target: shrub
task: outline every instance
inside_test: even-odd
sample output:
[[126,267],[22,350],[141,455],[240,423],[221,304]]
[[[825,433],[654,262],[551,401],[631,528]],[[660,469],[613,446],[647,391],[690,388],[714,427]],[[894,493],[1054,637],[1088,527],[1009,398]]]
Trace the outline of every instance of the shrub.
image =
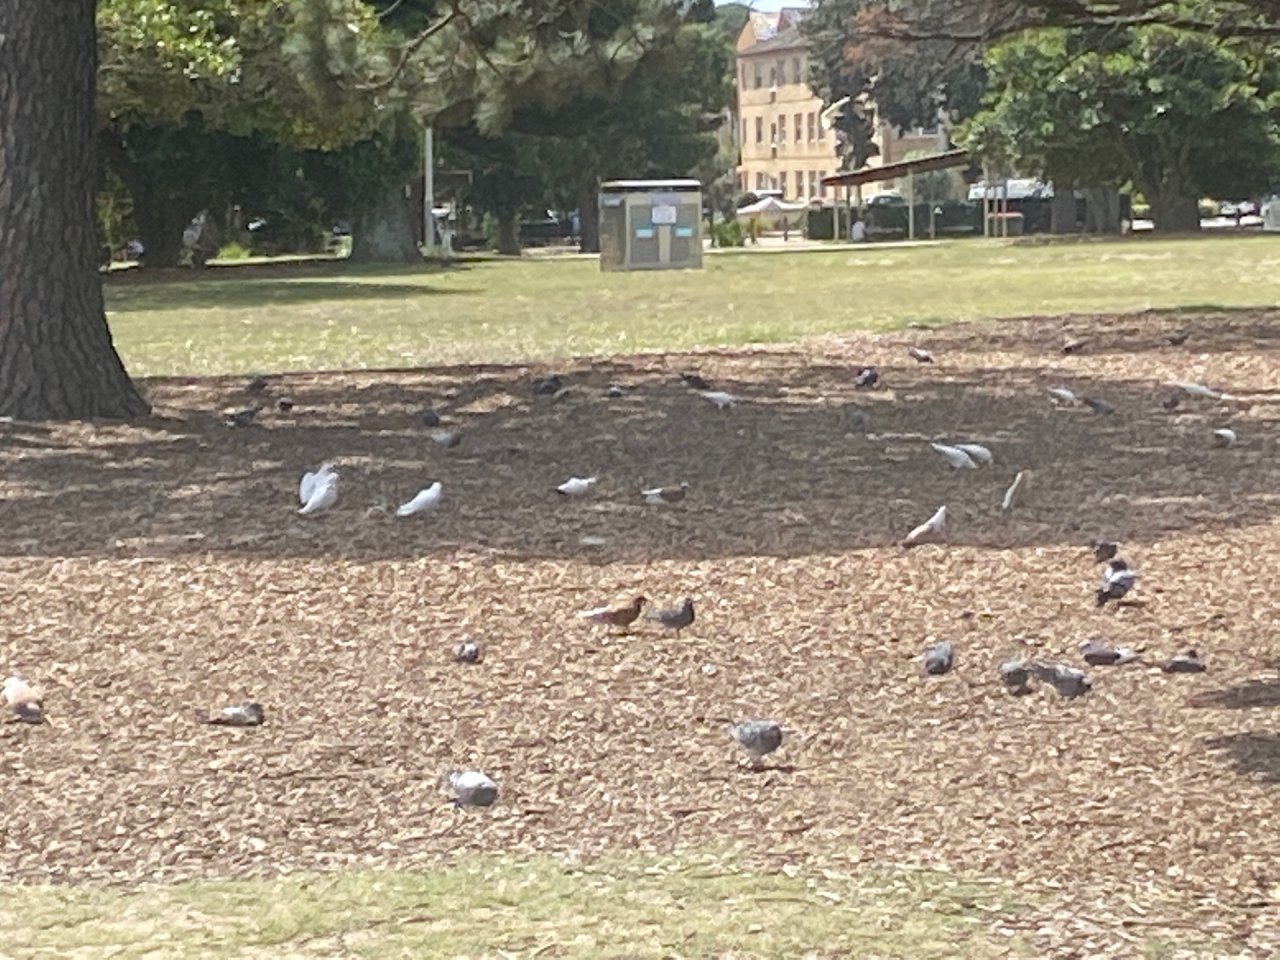
[[745,233],[741,224],[737,219],[716,222],[713,228],[713,233],[716,246],[721,247],[743,247],[745,243]]
[[250,250],[235,241],[233,241],[222,246],[219,250],[217,255],[217,259],[222,260],[240,260],[248,258],[251,254]]

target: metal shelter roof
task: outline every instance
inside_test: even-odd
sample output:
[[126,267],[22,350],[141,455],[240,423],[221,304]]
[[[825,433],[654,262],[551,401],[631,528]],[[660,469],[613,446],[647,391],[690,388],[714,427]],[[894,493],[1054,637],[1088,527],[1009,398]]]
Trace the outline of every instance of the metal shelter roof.
[[954,150],[921,158],[901,161],[851,172],[833,174],[821,179],[822,184],[830,186],[857,186],[869,183],[895,179],[911,174],[964,166],[971,162],[967,150]]

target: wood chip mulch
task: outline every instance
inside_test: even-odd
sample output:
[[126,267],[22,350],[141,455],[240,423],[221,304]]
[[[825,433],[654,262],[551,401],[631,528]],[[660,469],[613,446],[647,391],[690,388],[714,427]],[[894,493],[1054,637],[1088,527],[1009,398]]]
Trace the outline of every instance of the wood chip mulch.
[[[510,367],[281,375],[252,395],[241,378],[147,381],[157,415],[134,426],[0,423],[0,677],[17,672],[43,690],[47,725],[0,725],[0,845],[7,878],[33,882],[131,882],[381,865],[429,865],[473,852],[591,857],[626,852],[730,847],[760,862],[909,863],[1010,880],[1027,896],[1028,913],[1000,921],[1036,938],[1047,955],[1121,954],[1155,929],[1178,939],[1207,936],[1263,956],[1280,926],[1280,604],[1275,586],[1280,565],[1280,312],[1036,319],[809,341],[784,347]],[[1143,649],[1140,663],[1088,669],[1094,690],[1070,701],[1042,686],[1019,698],[1001,688],[996,665],[1016,655],[1083,665],[1076,646],[1089,637]],[[677,638],[642,620],[628,637],[574,618],[575,612],[641,594],[665,608],[693,596],[698,619]],[[1085,546],[1098,535],[1115,539],[1141,579],[1126,604],[1092,605],[1100,570]],[[436,784],[442,767],[480,768],[501,783],[500,804],[487,812],[454,810]],[[783,748],[755,773],[723,731],[727,721],[773,717],[788,731]],[[326,515],[297,517],[297,479],[328,458],[339,462],[341,501]],[[199,725],[192,712],[252,698],[265,704],[267,724],[249,731]],[[945,503],[950,542],[903,552],[896,542]],[[952,471],[928,441],[984,443],[996,464]],[[424,517],[396,520],[393,508],[437,478],[445,487],[440,509]],[[231,430],[219,412],[282,394],[296,404]],[[921,676],[922,649],[945,639],[955,644],[956,668],[944,677]],[[679,372],[696,371],[739,400],[723,412],[681,383]],[[1162,674],[1162,660],[1194,646],[1208,662],[1203,674]],[[418,413],[430,405],[463,440],[452,448],[431,441]],[[1114,415],[1050,402],[1051,385],[1114,405]],[[688,481],[680,504],[646,506],[640,489]],[[573,475],[601,478],[585,498],[559,498],[554,487]],[[1018,506],[1003,513],[1000,500],[1018,470],[1032,471]],[[1189,380],[1227,392],[1224,400],[1191,396],[1161,384]],[[555,371],[567,388],[556,397],[534,394],[531,381]],[[856,390],[849,370],[876,363],[881,384]],[[466,640],[483,644],[479,663],[455,662],[453,648]],[[1230,426],[1239,442],[1215,449],[1211,431]],[[934,353],[933,365],[906,356],[915,343]]]

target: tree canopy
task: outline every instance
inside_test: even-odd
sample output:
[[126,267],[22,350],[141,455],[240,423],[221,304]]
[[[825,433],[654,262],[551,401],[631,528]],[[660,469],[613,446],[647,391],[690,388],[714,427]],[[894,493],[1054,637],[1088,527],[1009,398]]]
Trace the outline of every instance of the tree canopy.
[[1039,29],[997,44],[987,57],[991,84],[984,109],[962,129],[965,144],[1007,169],[1038,174],[1061,184],[1091,185],[1131,181],[1150,203],[1157,229],[1196,229],[1196,199],[1202,195],[1241,197],[1266,189],[1280,177],[1280,71],[1266,46],[1253,41],[1226,42],[1165,25],[1108,29],[1104,38],[1088,30]]

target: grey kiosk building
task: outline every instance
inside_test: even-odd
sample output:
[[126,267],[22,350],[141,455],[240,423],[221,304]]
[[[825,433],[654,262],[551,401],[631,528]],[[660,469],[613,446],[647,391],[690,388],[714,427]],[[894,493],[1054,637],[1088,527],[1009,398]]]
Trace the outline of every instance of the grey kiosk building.
[[702,202],[700,181],[690,179],[673,180],[617,180],[603,183],[599,195],[601,267],[603,271],[702,268]]

